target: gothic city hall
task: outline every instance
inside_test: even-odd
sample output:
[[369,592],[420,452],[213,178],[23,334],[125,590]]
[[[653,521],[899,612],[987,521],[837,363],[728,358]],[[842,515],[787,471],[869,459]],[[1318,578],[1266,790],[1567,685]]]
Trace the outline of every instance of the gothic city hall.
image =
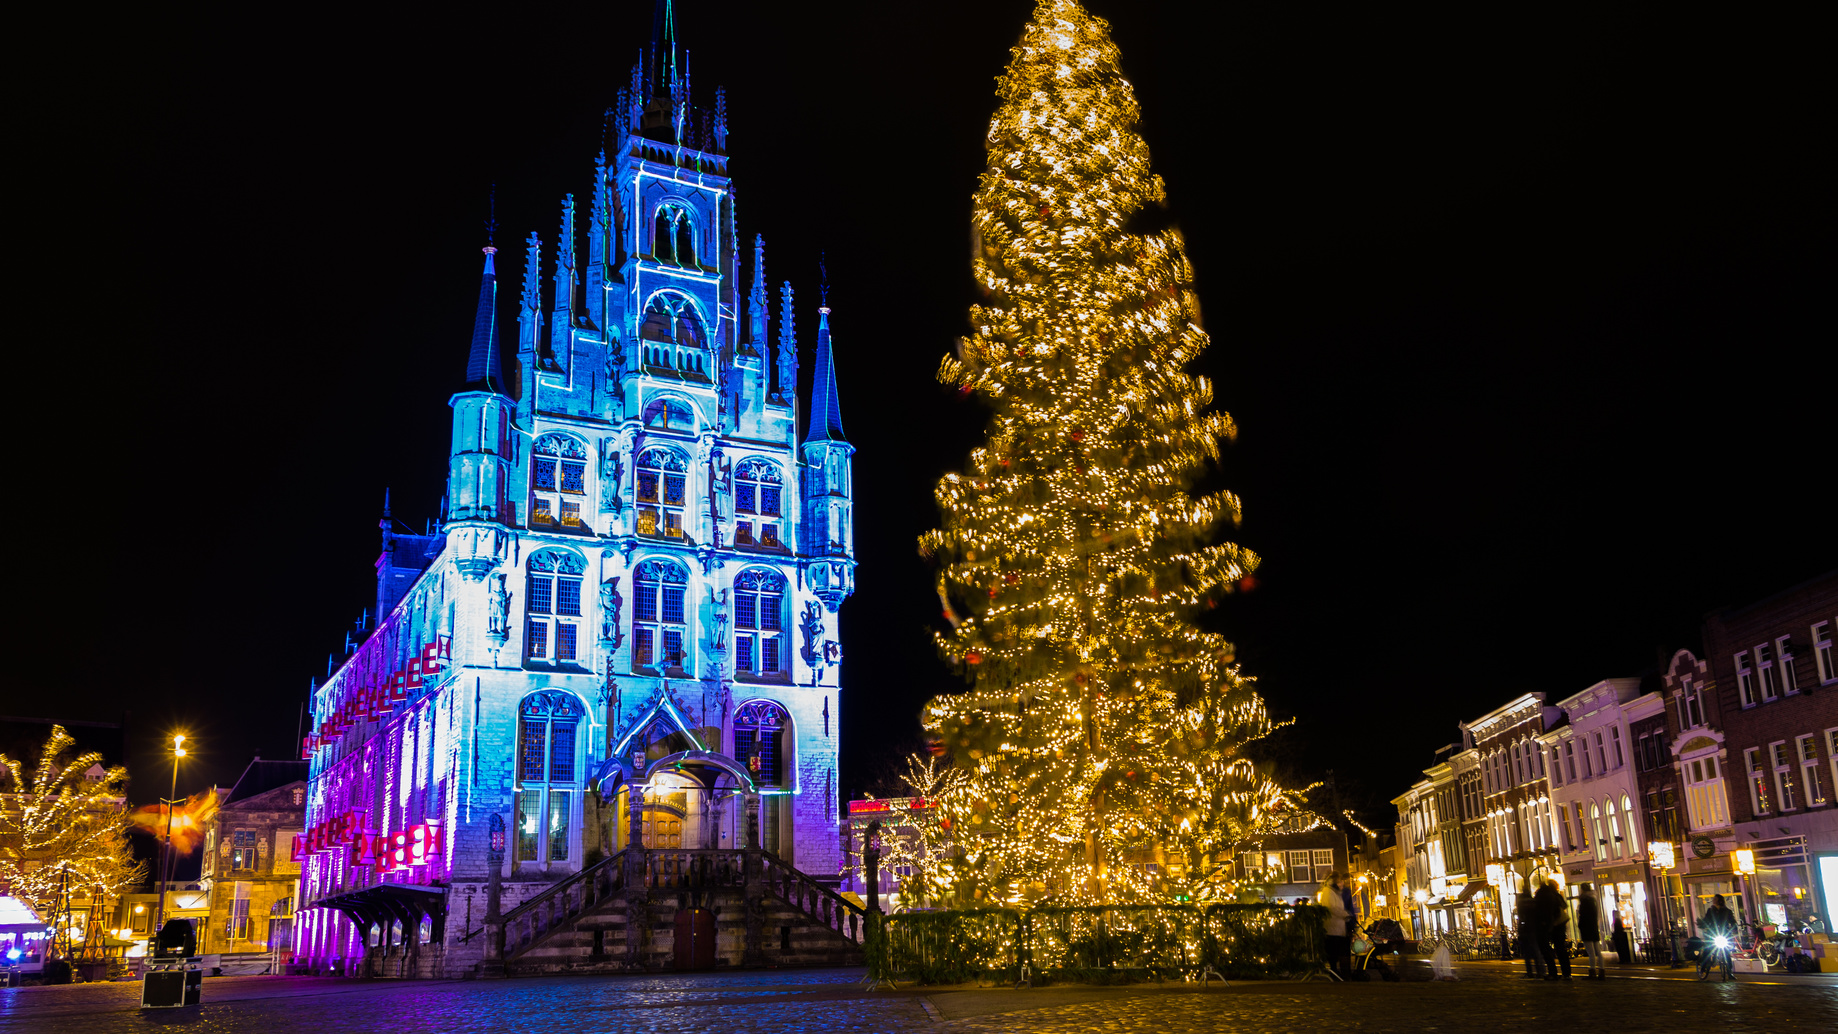
[[842,684],[838,613],[853,590],[852,451],[841,426],[827,305],[818,305],[806,422],[800,422],[799,351],[792,284],[768,287],[763,239],[751,237],[748,289],[741,290],[743,246],[728,169],[726,96],[695,97],[668,17],[617,95],[586,200],[562,199],[556,237],[529,236],[523,249],[513,354],[498,278],[515,260],[487,246],[471,342],[454,341],[447,493],[437,534],[409,535],[385,518],[374,622],[314,694],[305,750],[311,770],[300,904],[301,959],[317,972],[434,977],[860,961],[861,911],[836,891],[840,859],[836,769]]

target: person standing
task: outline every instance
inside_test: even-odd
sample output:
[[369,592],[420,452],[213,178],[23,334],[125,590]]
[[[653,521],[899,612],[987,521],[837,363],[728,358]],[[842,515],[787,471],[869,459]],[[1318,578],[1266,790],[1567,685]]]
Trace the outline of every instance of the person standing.
[[1547,879],[1535,894],[1534,911],[1538,919],[1538,929],[1541,934],[1547,981],[1557,981],[1560,965],[1563,980],[1572,980],[1567,924],[1568,907],[1563,895],[1557,888],[1556,881]]
[[1348,975],[1347,959],[1350,952],[1348,921],[1349,914],[1340,887],[1341,873],[1335,871],[1317,893],[1316,903],[1327,909],[1329,914],[1326,926],[1326,953],[1330,965],[1343,976]]
[[1601,946],[1600,909],[1591,884],[1581,884],[1576,910],[1578,937],[1588,956],[1590,970],[1588,979],[1606,979],[1606,974]]
[[1525,976],[1529,978],[1541,978],[1546,974],[1538,942],[1535,906],[1532,894],[1527,889],[1521,889],[1516,896],[1514,921],[1517,938],[1517,949],[1525,963]]

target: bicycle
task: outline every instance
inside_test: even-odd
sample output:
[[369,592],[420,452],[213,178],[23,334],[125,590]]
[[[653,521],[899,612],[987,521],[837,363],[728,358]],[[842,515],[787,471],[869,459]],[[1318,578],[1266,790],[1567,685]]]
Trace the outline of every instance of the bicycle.
[[1705,946],[1700,953],[1698,967],[1698,977],[1701,981],[1709,979],[1710,971],[1713,965],[1719,965],[1722,972],[1722,981],[1727,982],[1732,979],[1733,973],[1732,957],[1735,946],[1727,935],[1719,933],[1713,936],[1711,943]]

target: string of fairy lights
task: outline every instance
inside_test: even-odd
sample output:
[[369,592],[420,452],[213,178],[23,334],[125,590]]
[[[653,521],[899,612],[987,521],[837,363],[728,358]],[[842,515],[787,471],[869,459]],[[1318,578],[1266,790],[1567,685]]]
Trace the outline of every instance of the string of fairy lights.
[[987,135],[988,165],[974,197],[974,273],[983,298],[970,312],[973,331],[941,365],[940,380],[983,396],[995,409],[985,445],[972,451],[965,473],[945,476],[936,490],[943,525],[921,538],[921,550],[936,564],[938,597],[952,629],[937,639],[942,652],[974,676],[970,690],[934,699],[925,718],[962,773],[940,805],[953,846],[927,876],[944,903],[1224,898],[1234,892],[1224,861],[1232,845],[1297,808],[1296,797],[1241,755],[1244,747],[1277,727],[1225,639],[1196,627],[1194,616],[1247,579],[1259,559],[1248,549],[1213,539],[1240,516],[1240,501],[1229,492],[1193,495],[1196,480],[1236,430],[1229,417],[1212,409],[1212,385],[1184,368],[1208,346],[1182,241],[1177,231],[1138,232],[1130,226],[1139,211],[1164,204],[1166,191],[1135,128],[1140,112],[1105,23],[1070,0],[1041,0],[998,86],[999,105]]

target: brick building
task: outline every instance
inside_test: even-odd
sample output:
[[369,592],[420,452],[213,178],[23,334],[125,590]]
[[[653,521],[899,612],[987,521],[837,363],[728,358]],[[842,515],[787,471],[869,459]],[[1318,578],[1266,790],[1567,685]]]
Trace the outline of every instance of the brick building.
[[1838,782],[1838,657],[1834,657],[1834,638],[1838,633],[1838,570],[1752,604],[1708,615],[1703,624],[1704,657],[1722,721],[1733,843],[1754,852],[1756,870],[1745,888],[1748,909],[1763,921],[1800,923],[1814,913],[1829,919],[1838,903],[1838,809],[1832,805]]
[[1517,892],[1560,872],[1561,860],[1557,849],[1555,811],[1550,802],[1544,752],[1539,748],[1538,738],[1563,718],[1561,709],[1546,705],[1544,693],[1526,693],[1472,721],[1462,723],[1464,747],[1474,749],[1479,757],[1487,862],[1503,866],[1500,891],[1502,922],[1509,926],[1513,920],[1513,902]]

